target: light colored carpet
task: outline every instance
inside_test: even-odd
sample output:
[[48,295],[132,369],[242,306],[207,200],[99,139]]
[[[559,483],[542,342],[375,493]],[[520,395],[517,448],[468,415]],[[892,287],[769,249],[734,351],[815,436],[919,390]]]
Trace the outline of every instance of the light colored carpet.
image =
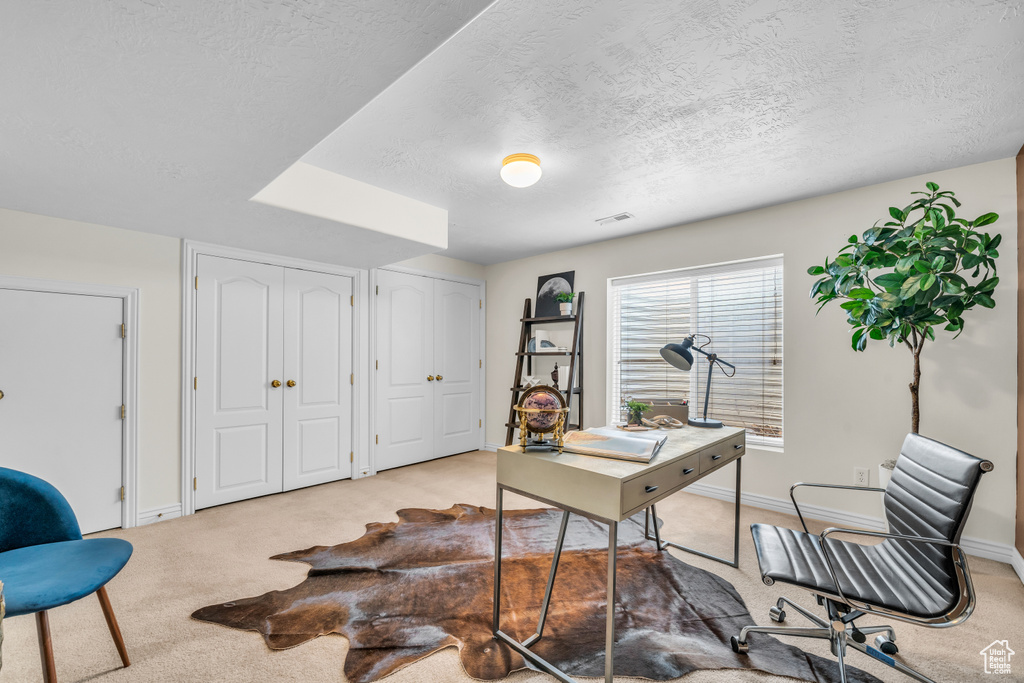
[[[475,452],[390,471],[359,481],[345,481],[205,510],[193,516],[133,529],[99,534],[125,538],[134,544],[135,554],[123,572],[109,584],[109,593],[134,664],[122,670],[97,601],[93,596],[50,612],[59,681],[136,682],[205,681],[308,681],[340,683],[347,642],[342,636],[325,636],[290,650],[271,652],[257,633],[238,631],[189,619],[198,607],[295,585],[305,577],[306,565],[268,560],[271,555],[317,545],[332,545],[360,537],[367,522],[397,520],[393,511],[406,507],[446,508],[457,502],[493,507],[495,454]],[[1021,626],[1024,616],[1024,588],[1009,565],[975,558],[970,563],[980,602],[974,615],[962,626],[944,630],[895,625],[903,660],[939,681],[986,681],[980,651],[994,640],[1010,639],[1010,646],[1024,653]],[[658,505],[668,538],[721,555],[731,553],[732,505],[682,492]],[[782,586],[765,587],[759,579],[748,526],[752,521],[798,526],[797,518],[744,507],[740,570],[680,552],[677,557],[723,576],[737,587],[758,623],[768,624],[767,610],[782,592],[816,610],[808,593]],[[23,616],[4,621],[2,682],[42,680],[33,616]],[[434,683],[472,680],[463,672],[456,651],[452,648],[425,658],[388,678],[389,683]],[[680,680],[692,683],[738,681],[779,682],[791,679],[732,670],[696,672]],[[851,662],[886,681],[910,680],[854,651]],[[792,639],[792,643],[818,655],[829,656],[826,642]],[[519,683],[555,680],[536,672],[518,672],[505,680]],[[541,507],[530,500],[508,495],[506,507]],[[1014,680],[1024,680],[1024,656],[1013,662]]]

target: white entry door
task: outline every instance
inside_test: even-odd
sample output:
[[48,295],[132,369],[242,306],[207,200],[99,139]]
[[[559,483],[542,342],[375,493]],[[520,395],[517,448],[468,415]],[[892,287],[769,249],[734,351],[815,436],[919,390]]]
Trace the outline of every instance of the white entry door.
[[433,344],[433,278],[382,270],[378,272],[376,303],[376,400],[375,421],[376,427],[375,464],[378,471],[423,461],[434,457],[434,417],[433,386],[435,374]]
[[77,517],[83,534],[122,526],[122,464],[123,342],[121,331],[124,304],[122,298],[0,289],[0,438],[0,466],[27,472],[53,484],[68,500]]
[[480,410],[482,366],[480,347],[480,286],[385,270],[379,270],[376,302],[376,353],[375,468],[380,471],[480,448],[482,430]]
[[201,508],[281,491],[283,466],[282,420],[283,394],[283,300],[284,268],[261,264],[206,256],[198,256],[197,328],[195,445],[196,459],[196,508]]
[[289,490],[349,477],[352,471],[352,393],[353,388],[351,278],[307,271],[288,269],[285,275],[285,338],[284,375],[287,379],[284,391],[284,489]]
[[480,286],[438,279],[434,284],[435,315],[434,338],[435,372],[435,453],[438,457],[478,449],[481,424],[480,412],[480,377],[482,370],[480,348]]

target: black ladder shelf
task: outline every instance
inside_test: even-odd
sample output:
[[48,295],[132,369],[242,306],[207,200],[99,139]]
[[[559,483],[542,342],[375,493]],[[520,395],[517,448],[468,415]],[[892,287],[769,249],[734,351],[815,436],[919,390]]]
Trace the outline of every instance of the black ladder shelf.
[[[574,315],[566,316],[532,317],[532,302],[529,297],[525,300],[519,345],[516,354],[515,378],[513,382],[508,421],[505,425],[507,429],[506,445],[510,445],[514,442],[515,430],[519,427],[515,410],[520,394],[527,389],[523,385],[524,359],[527,373],[532,374],[533,357],[569,358],[567,403],[570,407],[570,412],[566,418],[566,431],[573,429],[582,429],[583,401],[583,371],[582,373],[584,293],[578,292],[574,302]],[[571,351],[562,353],[534,352],[527,351],[533,324],[574,323]],[[577,399],[574,409],[572,399],[575,394]]]

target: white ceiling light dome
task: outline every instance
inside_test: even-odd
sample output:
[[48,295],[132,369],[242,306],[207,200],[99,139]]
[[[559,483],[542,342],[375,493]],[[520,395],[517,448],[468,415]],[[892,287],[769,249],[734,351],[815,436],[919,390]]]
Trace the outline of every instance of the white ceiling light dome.
[[528,187],[536,183],[542,175],[539,158],[535,155],[524,153],[515,153],[504,158],[500,175],[503,181],[513,187],[520,188]]

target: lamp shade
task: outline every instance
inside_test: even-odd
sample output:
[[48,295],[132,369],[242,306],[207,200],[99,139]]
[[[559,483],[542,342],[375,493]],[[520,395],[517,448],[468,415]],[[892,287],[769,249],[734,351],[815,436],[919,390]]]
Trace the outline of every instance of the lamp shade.
[[664,346],[660,351],[660,353],[664,360],[673,366],[681,370],[686,371],[690,370],[693,363],[693,358],[692,354],[689,350],[693,344],[692,338],[686,338],[680,343],[671,343]]
[[524,153],[518,153],[507,156],[504,160],[500,174],[503,181],[513,187],[520,188],[528,187],[536,183],[542,175],[539,158],[533,155]]

